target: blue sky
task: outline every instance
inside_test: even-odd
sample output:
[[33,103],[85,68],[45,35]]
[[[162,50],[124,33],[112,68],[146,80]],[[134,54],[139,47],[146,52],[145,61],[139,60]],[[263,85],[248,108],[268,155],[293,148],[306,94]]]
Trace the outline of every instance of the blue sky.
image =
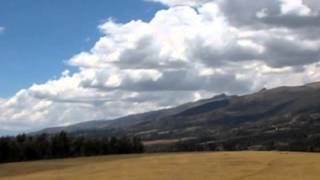
[[63,70],[72,68],[64,63],[64,62],[78,52],[90,49],[96,41],[102,35],[96,27],[110,17],[114,18],[118,22],[127,22],[134,19],[150,20],[156,11],[163,7],[159,4],[153,3],[148,3],[141,0],[118,0],[114,1],[106,0],[94,0],[94,2],[86,0],[31,0],[27,1],[15,0],[0,0],[0,27],[6,28],[0,35],[0,97],[6,98],[13,95],[19,90],[23,88],[27,88],[34,83],[42,83],[59,75]]
[[[30,131],[47,127],[68,125],[90,120],[104,119],[108,120],[127,115],[171,107],[184,103],[214,96],[222,93],[239,95],[258,91],[263,88],[298,85],[320,81],[320,42],[319,31],[320,7],[319,0],[203,0],[147,0],[114,0],[0,0],[0,134]],[[116,20],[107,20],[111,17]]]

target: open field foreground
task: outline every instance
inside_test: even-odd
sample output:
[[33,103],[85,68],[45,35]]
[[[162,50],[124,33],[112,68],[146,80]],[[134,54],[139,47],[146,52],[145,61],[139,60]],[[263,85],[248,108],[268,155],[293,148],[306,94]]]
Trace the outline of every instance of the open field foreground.
[[154,154],[132,155],[81,158],[60,160],[55,160],[4,164],[0,165],[0,180],[44,180],[48,179],[53,180],[69,180],[73,179],[80,180],[107,180],[105,179],[134,180],[163,180],[167,179],[196,180],[208,179],[217,180],[316,180],[320,179],[320,154],[312,153],[297,153],[275,152],[220,152],[216,153],[188,153]]

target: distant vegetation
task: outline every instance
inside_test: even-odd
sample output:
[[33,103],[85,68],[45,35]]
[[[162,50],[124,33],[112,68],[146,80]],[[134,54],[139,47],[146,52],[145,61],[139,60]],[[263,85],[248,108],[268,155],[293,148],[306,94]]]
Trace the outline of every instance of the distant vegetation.
[[172,151],[179,151],[183,152],[190,151],[242,151],[246,150],[267,151],[285,151],[308,152],[320,152],[320,135],[316,134],[315,129],[309,129],[305,128],[304,130],[293,130],[285,132],[276,132],[269,135],[263,134],[254,135],[250,134],[247,135],[239,133],[237,138],[226,138],[221,140],[206,138],[189,140],[183,141],[179,141],[175,144],[171,146]]
[[142,153],[144,150],[142,143],[139,138],[129,138],[125,137],[121,138],[100,138],[78,137],[73,137],[64,132],[59,133],[54,135],[43,134],[35,136],[19,135],[15,137],[4,137],[0,138],[0,162],[11,162],[46,159],[63,158],[71,157],[90,156],[102,155],[115,154],[119,154]]

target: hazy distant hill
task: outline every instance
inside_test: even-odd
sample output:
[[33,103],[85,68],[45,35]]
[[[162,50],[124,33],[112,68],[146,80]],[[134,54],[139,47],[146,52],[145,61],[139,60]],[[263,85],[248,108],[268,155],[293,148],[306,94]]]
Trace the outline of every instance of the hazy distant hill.
[[210,99],[206,99],[195,102],[183,104],[183,105],[172,108],[155,111],[131,115],[116,119],[112,120],[94,120],[63,127],[56,127],[44,129],[40,131],[36,132],[37,134],[42,133],[56,133],[61,131],[65,131],[69,133],[74,133],[79,131],[83,132],[91,130],[101,130],[115,128],[120,128],[131,127],[131,126],[150,121],[165,117],[177,115],[178,114],[191,109],[201,107],[201,106],[211,102],[218,101],[222,99],[228,99],[229,97],[223,94],[218,96],[217,96]]
[[264,89],[256,93],[242,96],[230,96],[222,95],[214,97],[210,99],[203,100],[168,109],[133,115],[110,121],[93,121],[66,127],[46,129],[40,132],[45,132],[52,133],[63,130],[67,131],[76,135],[103,136],[108,136],[131,135],[140,136],[151,150],[169,150],[178,143],[184,148],[196,147],[201,149],[205,148],[212,149],[246,149],[250,148],[263,149],[287,149],[298,150],[306,147],[320,150],[320,83],[314,83],[303,86],[291,87],[280,87],[268,90]]

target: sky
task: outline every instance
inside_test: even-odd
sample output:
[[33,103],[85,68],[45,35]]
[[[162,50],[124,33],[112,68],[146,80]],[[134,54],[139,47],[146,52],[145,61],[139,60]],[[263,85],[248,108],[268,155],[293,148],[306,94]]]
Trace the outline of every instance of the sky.
[[59,75],[64,70],[68,68],[65,63],[71,56],[82,51],[89,50],[102,35],[96,26],[110,18],[114,18],[117,22],[127,22],[134,19],[150,20],[156,11],[163,6],[156,4],[145,3],[139,0],[118,0],[113,2],[102,0],[95,0],[94,3],[84,0],[57,0],[53,1],[49,0],[33,0],[29,1],[9,0],[2,0],[0,3],[0,56],[1,63],[0,70],[0,97],[8,97],[12,96],[20,89],[30,86],[34,83],[44,83],[49,79]]
[[280,86],[299,85],[320,80],[320,3],[315,0],[144,0],[93,1],[77,0],[62,1],[36,0],[27,1],[4,0],[0,2],[0,134],[34,131],[45,127],[66,125],[96,119],[111,119],[130,114],[171,107],[183,103],[213,96],[221,93],[234,94],[244,94],[254,92],[260,89]]

